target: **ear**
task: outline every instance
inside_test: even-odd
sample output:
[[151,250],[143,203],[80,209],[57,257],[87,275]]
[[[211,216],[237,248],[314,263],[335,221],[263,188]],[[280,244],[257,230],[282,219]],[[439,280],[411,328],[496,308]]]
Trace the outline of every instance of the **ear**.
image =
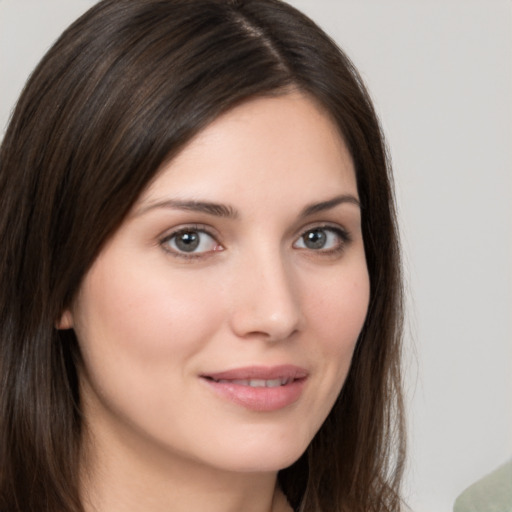
[[65,310],[58,321],[56,323],[55,327],[60,330],[64,330],[73,328],[73,319],[72,314],[70,310]]

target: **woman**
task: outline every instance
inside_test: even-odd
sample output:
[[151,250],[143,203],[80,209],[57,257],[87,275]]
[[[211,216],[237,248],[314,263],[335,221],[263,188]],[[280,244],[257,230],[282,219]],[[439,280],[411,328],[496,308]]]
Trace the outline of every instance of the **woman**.
[[318,27],[291,7],[277,0],[106,0],[96,5],[65,32],[35,70],[16,107],[0,153],[1,310],[1,511],[94,511],[134,510],[357,511],[398,510],[403,454],[403,432],[399,366],[401,306],[399,256],[390,178],[382,135],[368,95],[350,62]]

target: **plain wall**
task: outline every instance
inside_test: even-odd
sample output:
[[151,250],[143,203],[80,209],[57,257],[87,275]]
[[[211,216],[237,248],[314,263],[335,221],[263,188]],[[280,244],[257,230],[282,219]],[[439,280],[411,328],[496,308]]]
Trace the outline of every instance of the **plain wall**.
[[[512,2],[504,0],[296,0],[291,2],[316,20],[352,58],[368,84],[387,135],[394,163],[408,286],[408,331],[406,341],[407,380],[409,411],[409,466],[405,485],[410,506],[416,512],[449,512],[457,495],[473,481],[512,456]],[[0,0],[0,134],[4,131],[8,116],[28,74],[58,34],[94,0]]]

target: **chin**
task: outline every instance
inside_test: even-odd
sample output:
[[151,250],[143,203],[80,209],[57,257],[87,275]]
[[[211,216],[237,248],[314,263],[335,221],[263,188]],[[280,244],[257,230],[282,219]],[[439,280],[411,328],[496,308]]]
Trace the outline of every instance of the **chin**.
[[229,453],[227,450],[223,453],[221,465],[227,470],[239,473],[275,473],[291,465],[298,460],[308,447],[309,442],[302,442],[290,443],[290,440],[278,439],[271,442],[261,443],[256,442],[239,445],[241,448]]

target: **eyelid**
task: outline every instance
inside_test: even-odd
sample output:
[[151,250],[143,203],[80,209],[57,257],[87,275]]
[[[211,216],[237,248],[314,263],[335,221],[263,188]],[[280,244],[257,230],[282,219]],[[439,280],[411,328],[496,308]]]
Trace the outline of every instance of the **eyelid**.
[[298,231],[296,238],[300,237],[309,231],[317,229],[321,229],[330,230],[338,233],[345,238],[351,238],[350,230],[341,224],[336,222],[324,221],[320,221],[318,222],[313,222],[302,227]]
[[[225,249],[215,229],[208,225],[204,224],[192,223],[194,224],[185,224],[174,227],[158,237],[158,243],[166,253],[185,260],[189,260],[208,257]],[[293,243],[294,248],[316,254],[326,256],[339,254],[344,251],[349,243],[352,242],[352,237],[349,231],[343,226],[338,223],[326,222],[315,222],[301,228],[295,236]],[[190,231],[195,232],[203,233],[212,238],[218,245],[212,250],[197,252],[189,252],[173,249],[166,245],[171,239],[179,235]],[[335,234],[340,240],[336,247],[325,249],[322,248],[316,249],[305,247],[296,247],[297,242],[303,239],[304,235],[309,232],[315,230],[325,230]]]
[[195,223],[193,224],[184,224],[168,230],[158,238],[158,243],[166,253],[179,258],[188,259],[194,259],[207,257],[212,255],[215,253],[221,251],[214,249],[214,250],[199,252],[192,252],[188,253],[184,251],[174,250],[165,244],[175,237],[183,233],[190,232],[197,232],[205,234],[213,239],[219,247],[223,247],[221,242],[219,241],[219,237],[211,227],[204,224],[199,224]]
[[316,230],[326,230],[335,233],[340,238],[340,242],[337,247],[328,249],[313,249],[305,247],[298,247],[297,249],[306,251],[320,255],[329,255],[341,253],[346,249],[346,246],[352,242],[352,236],[348,229],[337,223],[322,222],[316,223],[303,227],[300,231],[299,235],[295,238],[294,245],[303,238],[306,233]]

